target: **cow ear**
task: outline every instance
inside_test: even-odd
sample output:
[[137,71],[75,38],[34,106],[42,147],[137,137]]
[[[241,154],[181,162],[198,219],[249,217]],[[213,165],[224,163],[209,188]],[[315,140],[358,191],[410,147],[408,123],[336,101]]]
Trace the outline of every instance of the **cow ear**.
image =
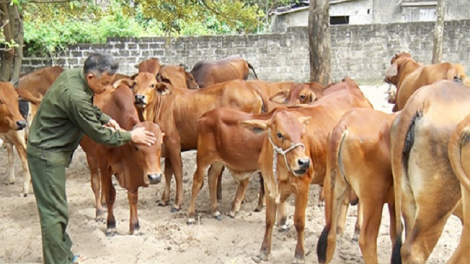
[[162,76],[160,72],[158,74],[157,72],[156,78],[157,82],[162,82]]
[[269,98],[270,101],[280,104],[286,104],[288,102],[288,98],[290,90],[281,90],[274,95]]
[[241,126],[246,128],[250,130],[254,133],[258,134],[263,132],[268,129],[269,125],[269,121],[265,120],[259,120],[253,119],[255,120],[250,120],[240,121],[239,123]]
[[386,72],[386,76],[389,77],[393,77],[397,75],[398,73],[398,68],[397,63],[393,63],[387,70]]
[[158,82],[156,88],[156,90],[157,94],[162,96],[171,94],[172,92],[168,84],[163,82]]

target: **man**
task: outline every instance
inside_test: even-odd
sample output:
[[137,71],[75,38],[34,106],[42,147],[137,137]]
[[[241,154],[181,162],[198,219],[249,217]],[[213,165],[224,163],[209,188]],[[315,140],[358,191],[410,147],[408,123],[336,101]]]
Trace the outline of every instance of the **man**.
[[71,251],[72,243],[66,231],[68,220],[68,207],[66,195],[65,181],[66,177],[65,170],[70,164],[73,153],[78,146],[85,133],[96,142],[113,146],[119,146],[131,141],[138,143],[150,145],[155,143],[156,139],[154,134],[141,128],[130,131],[122,130],[116,122],[92,104],[94,95],[105,91],[105,86],[110,85],[114,79],[119,64],[110,56],[105,54],[96,53],[91,55],[86,59],[83,69],[66,70],[60,75],[45,95],[39,107],[31,126],[27,149],[28,164],[30,168],[33,187],[40,218],[44,263],[61,264],[80,263]]

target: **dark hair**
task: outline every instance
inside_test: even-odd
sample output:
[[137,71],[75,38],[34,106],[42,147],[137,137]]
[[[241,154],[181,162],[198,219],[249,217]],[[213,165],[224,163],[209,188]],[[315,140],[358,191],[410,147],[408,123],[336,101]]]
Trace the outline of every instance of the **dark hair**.
[[115,74],[118,69],[119,65],[120,64],[116,61],[115,61],[113,57],[107,54],[101,53],[93,53],[85,60],[84,67],[84,71],[85,75],[91,72],[98,76],[100,76],[102,73],[107,72],[111,75]]

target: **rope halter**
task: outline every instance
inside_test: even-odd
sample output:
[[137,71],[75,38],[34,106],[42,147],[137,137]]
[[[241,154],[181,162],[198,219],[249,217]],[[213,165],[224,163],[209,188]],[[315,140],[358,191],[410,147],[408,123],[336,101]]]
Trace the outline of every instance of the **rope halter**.
[[303,149],[305,149],[305,147],[303,143],[297,143],[284,150],[280,147],[276,146],[272,140],[272,139],[269,132],[268,135],[268,139],[272,146],[274,151],[273,154],[273,172],[277,180],[277,155],[280,154],[283,156],[286,164],[286,166],[289,172],[293,173],[287,161],[287,159],[286,154],[290,151],[299,146],[302,146]]

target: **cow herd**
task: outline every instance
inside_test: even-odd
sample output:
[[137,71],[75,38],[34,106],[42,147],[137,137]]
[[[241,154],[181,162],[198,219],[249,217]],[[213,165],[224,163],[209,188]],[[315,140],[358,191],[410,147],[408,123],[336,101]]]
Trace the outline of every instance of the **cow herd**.
[[[189,72],[179,65],[162,65],[156,57],[136,64],[137,72],[131,76],[119,74],[103,94],[95,96],[94,104],[128,130],[143,126],[157,135],[157,143],[151,146],[130,143],[114,148],[98,144],[85,135],[80,144],[87,157],[93,191],[95,195],[96,219],[106,221],[106,236],[116,235],[116,220],[113,212],[117,193],[111,179],[115,176],[120,186],[127,190],[130,210],[129,234],[137,234],[140,227],[137,212],[139,188],[164,182],[165,186],[160,205],[171,206],[171,212],[181,211],[183,203],[189,203],[186,224],[195,224],[197,214],[196,201],[207,174],[210,197],[210,212],[217,220],[222,218],[216,201],[221,197],[221,176],[225,167],[239,184],[229,215],[235,218],[240,209],[251,175],[258,172],[261,185],[257,212],[265,207],[266,219],[264,236],[259,253],[252,259],[257,262],[268,260],[271,250],[273,227],[277,224],[281,230],[287,228],[286,200],[293,195],[295,207],[293,219],[297,237],[293,263],[304,263],[306,254],[304,246],[307,203],[311,184],[321,185],[326,224],[317,244],[318,263],[329,263],[333,258],[337,239],[344,229],[349,204],[359,205],[355,232],[365,263],[378,263],[377,240],[384,203],[388,204],[390,216],[391,263],[425,263],[437,242],[450,215],[454,214],[462,220],[463,228],[460,243],[448,263],[470,263],[470,252],[466,250],[470,240],[470,225],[468,209],[470,205],[470,148],[470,84],[461,65],[449,63],[423,65],[415,61],[410,54],[403,52],[394,56],[385,74],[385,81],[396,87],[396,92],[390,93],[389,102],[395,104],[392,114],[374,110],[355,81],[347,77],[339,82],[324,86],[318,83],[274,82],[259,80],[252,66],[241,57],[232,56],[216,62],[200,61]],[[25,154],[28,125],[47,90],[64,69],[56,66],[38,70],[21,77],[18,83],[0,82],[0,137],[7,147],[10,165],[14,162],[13,149],[14,145],[23,164],[24,176],[23,196],[30,194],[30,178]],[[181,152],[196,149],[196,170],[193,176],[190,201],[183,201],[183,170]],[[29,115],[23,117],[16,102],[20,98],[30,102]],[[9,165],[9,183],[15,183],[14,166]],[[171,185],[173,175],[175,179],[174,202],[170,203]],[[250,68],[256,79],[247,81]],[[161,157],[165,160],[163,172],[160,163]],[[105,202],[107,214],[103,208]]]

